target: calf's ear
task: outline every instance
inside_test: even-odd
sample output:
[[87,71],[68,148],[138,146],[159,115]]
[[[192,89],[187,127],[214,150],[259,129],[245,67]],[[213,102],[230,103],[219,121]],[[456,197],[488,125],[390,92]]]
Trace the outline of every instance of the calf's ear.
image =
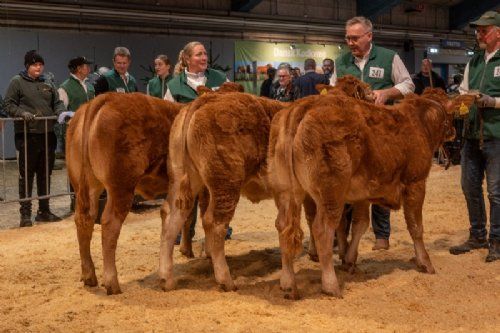
[[209,88],[205,86],[198,86],[196,90],[199,97],[200,96],[201,96],[206,93],[212,93],[213,91]]

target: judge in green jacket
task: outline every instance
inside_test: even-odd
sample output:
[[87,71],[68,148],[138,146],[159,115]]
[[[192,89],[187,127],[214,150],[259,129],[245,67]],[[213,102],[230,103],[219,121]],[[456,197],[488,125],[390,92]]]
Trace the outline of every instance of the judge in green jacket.
[[168,82],[168,89],[165,95],[164,99],[182,103],[187,103],[192,101],[198,97],[196,90],[198,86],[205,86],[212,89],[216,89],[227,80],[226,75],[222,72],[208,68],[208,57],[204,45],[199,42],[194,41],[189,43],[180,51],[178,61],[175,67],[175,74],[173,79]]
[[171,78],[170,71],[170,63],[169,58],[165,55],[161,54],[156,57],[154,61],[155,67],[156,76],[148,82],[147,87],[147,95],[148,95],[160,98],[164,98],[165,94],[168,89],[168,85],[167,85]]
[[[219,71],[208,68],[208,58],[206,50],[203,44],[199,42],[194,41],[189,43],[180,51],[177,63],[175,67],[175,74],[173,79],[168,82],[168,89],[165,95],[164,99],[172,102],[189,103],[198,97],[196,90],[198,86],[205,86],[209,88],[216,89],[225,82],[227,81],[225,74]],[[193,211],[193,219],[191,223],[190,237],[194,237],[195,231],[196,218],[197,212],[198,200],[196,199]],[[232,232],[232,228],[228,227],[226,239],[230,239]],[[180,242],[179,236],[176,243]]]
[[138,91],[136,81],[135,79],[128,71],[131,61],[131,55],[129,50],[125,47],[116,47],[114,51],[113,60],[113,69],[102,75],[96,82],[94,86],[96,95],[107,92],[131,93]]

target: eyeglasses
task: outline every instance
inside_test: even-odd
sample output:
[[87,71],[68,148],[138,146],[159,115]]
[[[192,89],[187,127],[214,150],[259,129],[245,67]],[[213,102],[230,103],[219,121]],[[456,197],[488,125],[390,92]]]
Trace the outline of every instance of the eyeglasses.
[[285,75],[278,75],[279,78],[283,78],[291,76],[287,74]]
[[496,29],[496,27],[492,27],[490,28],[486,27],[482,27],[482,28],[475,29],[475,34],[477,35],[482,34],[480,35],[485,35],[492,31]]
[[371,32],[372,31],[366,31],[366,32],[360,35],[350,35],[352,36],[346,35],[345,38],[346,42],[353,41],[351,42],[356,42],[361,38]]

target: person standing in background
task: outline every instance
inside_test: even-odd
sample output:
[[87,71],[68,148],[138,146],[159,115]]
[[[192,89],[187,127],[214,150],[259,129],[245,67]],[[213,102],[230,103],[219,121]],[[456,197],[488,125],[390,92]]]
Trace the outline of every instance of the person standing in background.
[[113,69],[105,73],[96,80],[94,87],[96,96],[103,93],[111,91],[122,93],[130,93],[138,91],[135,78],[128,72],[129,67],[131,63],[131,55],[129,50],[124,47],[116,47],[114,51],[113,60]]
[[170,74],[170,62],[167,56],[162,54],[157,56],[154,61],[155,67],[156,76],[148,82],[147,87],[147,95],[148,95],[164,99],[167,89],[168,91],[168,82],[172,78]]

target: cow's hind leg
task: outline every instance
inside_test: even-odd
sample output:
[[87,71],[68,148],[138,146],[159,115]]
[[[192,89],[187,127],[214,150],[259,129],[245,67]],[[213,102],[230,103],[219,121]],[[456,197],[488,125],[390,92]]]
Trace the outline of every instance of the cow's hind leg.
[[121,293],[121,291],[117,277],[116,262],[116,248],[122,225],[132,205],[134,194],[133,188],[131,188],[126,191],[115,191],[112,189],[108,189],[107,194],[107,202],[101,218],[102,232],[102,240],[104,271],[104,286],[106,289],[108,295],[117,294]]
[[[369,206],[370,206],[368,201],[361,201],[363,202],[358,202],[352,205],[352,238],[347,250],[345,257],[343,261],[343,266],[349,273],[354,273],[356,261],[357,261],[359,244],[362,237],[368,228],[370,219],[369,214]],[[346,227],[341,225],[340,230]]]
[[425,181],[411,184],[405,188],[404,197],[404,214],[408,230],[413,240],[415,249],[417,266],[423,271],[431,274],[436,273],[429,256],[425,248],[423,237],[422,208],[425,195]]
[[[294,272],[293,263],[295,255],[302,250],[302,232],[300,228],[300,217],[301,209],[300,200],[296,200],[291,197],[290,193],[281,193],[276,200],[278,208],[278,215],[275,223],[279,236],[279,240],[281,252],[282,266],[280,281],[280,288],[284,291],[286,299],[299,299],[299,295]],[[312,238],[310,242],[315,242]],[[311,233],[311,238],[313,237]]]
[[[235,209],[239,199],[240,193],[240,188],[239,183],[234,182],[229,187],[227,183],[224,188],[209,188],[210,198],[208,207],[204,215],[205,227],[208,238],[205,240],[209,242],[208,246],[211,256],[214,270],[215,278],[224,291],[235,291],[236,287],[231,277],[225,256],[224,246],[225,244],[225,236],[231,220],[234,215]],[[214,182],[219,185],[224,183],[219,182]]]
[[317,252],[315,244],[314,235],[312,231],[312,226],[316,213],[316,207],[314,202],[310,196],[306,195],[303,204],[306,218],[310,233],[310,239],[308,249],[308,254],[311,260],[315,262],[319,261]]
[[[102,190],[102,186],[97,185],[86,189],[89,196],[83,194],[78,196],[79,203],[76,205],[75,216],[75,221],[81,261],[81,267],[82,271],[81,276],[81,281],[87,286],[97,286],[98,283],[95,271],[95,267],[91,255],[90,247],[94,226],[94,222],[98,213],[99,197]],[[83,203],[82,200],[88,200],[88,202]]]

